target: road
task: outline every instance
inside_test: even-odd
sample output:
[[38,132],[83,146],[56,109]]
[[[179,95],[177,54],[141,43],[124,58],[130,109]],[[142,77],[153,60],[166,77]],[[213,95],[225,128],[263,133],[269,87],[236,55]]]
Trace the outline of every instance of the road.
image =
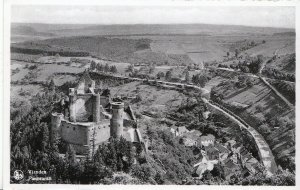
[[[215,68],[211,67],[208,69],[221,70],[231,72],[244,75],[255,78],[259,78],[260,77],[254,74],[248,73],[246,73],[242,72],[233,70],[234,69],[227,68],[213,67]],[[275,79],[266,77],[263,78],[273,80],[280,81],[292,84],[293,84],[294,86],[295,82],[284,80]]]
[[269,89],[270,87],[272,91],[281,99],[292,109],[294,109],[294,105],[287,100],[278,90],[277,92],[277,89],[272,86],[264,77],[260,77],[260,78],[263,82],[263,83],[269,87]]
[[[294,109],[294,108],[293,104],[286,99],[281,93],[266,80],[266,79],[267,78],[262,76],[262,71],[265,67],[267,62],[268,61],[270,60],[265,60],[262,64],[262,65],[259,70],[258,75],[259,77],[266,86],[267,86],[280,98],[292,109]],[[277,51],[281,50],[279,49],[277,49],[274,53],[274,55],[277,55]]]

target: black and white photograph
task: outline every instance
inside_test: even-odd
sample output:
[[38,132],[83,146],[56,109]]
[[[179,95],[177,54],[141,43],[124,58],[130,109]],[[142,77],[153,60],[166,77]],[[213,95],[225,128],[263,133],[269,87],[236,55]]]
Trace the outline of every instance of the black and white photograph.
[[227,186],[295,186],[296,182],[296,103],[296,6],[255,5],[243,6],[172,5],[112,4],[90,4],[87,0],[84,4],[37,4],[12,3],[9,10],[9,61],[3,65],[9,69],[7,76],[9,88],[5,89],[9,95],[5,100],[10,108],[4,109],[8,116],[6,141],[8,161],[4,163],[10,170],[3,176],[9,176],[9,184],[40,184],[41,189],[47,185],[166,185]]

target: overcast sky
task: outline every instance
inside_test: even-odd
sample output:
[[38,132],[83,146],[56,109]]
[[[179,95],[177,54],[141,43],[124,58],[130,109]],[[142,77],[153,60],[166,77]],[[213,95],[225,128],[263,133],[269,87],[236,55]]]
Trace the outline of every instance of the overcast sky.
[[210,6],[206,7],[167,7],[153,6],[149,7],[133,6],[54,6],[49,6],[39,5],[41,6],[17,5],[19,6],[12,6],[11,15],[12,22],[39,23],[52,23],[75,24],[182,24],[195,23],[240,25],[255,26],[283,27],[288,28],[295,28],[295,7],[214,7]]

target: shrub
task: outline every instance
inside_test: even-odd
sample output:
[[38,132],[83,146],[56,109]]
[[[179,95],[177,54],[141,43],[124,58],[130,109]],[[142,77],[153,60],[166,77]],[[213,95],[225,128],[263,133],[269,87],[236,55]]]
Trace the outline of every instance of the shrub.
[[29,70],[33,70],[37,68],[37,65],[32,65],[28,67]]

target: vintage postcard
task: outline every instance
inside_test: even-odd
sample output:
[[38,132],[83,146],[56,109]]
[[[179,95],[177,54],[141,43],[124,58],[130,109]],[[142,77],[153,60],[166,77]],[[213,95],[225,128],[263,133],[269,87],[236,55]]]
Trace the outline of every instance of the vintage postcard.
[[4,144],[3,177],[4,189],[87,189],[116,188],[116,184],[128,188],[163,188],[173,184],[175,188],[240,188],[245,186],[259,188],[266,186],[295,189],[296,185],[296,60],[296,44],[297,2],[249,1],[222,2],[200,1],[57,1],[11,0],[4,2],[4,26],[3,105],[3,134]]

